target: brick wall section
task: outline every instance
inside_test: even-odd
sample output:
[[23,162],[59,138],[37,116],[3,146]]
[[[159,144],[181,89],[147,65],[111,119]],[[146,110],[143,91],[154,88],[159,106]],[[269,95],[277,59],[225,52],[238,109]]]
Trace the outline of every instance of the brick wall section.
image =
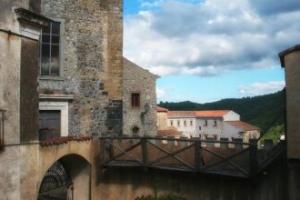
[[[132,127],[136,126],[139,127],[139,135],[152,135],[152,136],[157,134],[156,119],[156,88],[155,90],[156,80],[157,76],[154,75],[126,59],[124,59],[124,74],[123,97],[124,101],[123,108],[123,133],[126,135],[133,135]],[[132,108],[131,103],[131,94],[136,92],[140,93],[141,102],[139,108]]]
[[[75,135],[91,135],[95,136],[100,134],[107,133],[108,129],[107,125],[109,118],[108,110],[112,100],[117,100],[121,101],[121,92],[119,89],[122,82],[122,62],[119,58],[122,54],[122,12],[120,0],[111,1],[89,0],[70,1],[60,0],[42,0],[42,14],[48,17],[62,22],[61,55],[61,77],[57,79],[46,79],[40,80],[40,87],[41,91],[45,90],[74,95],[74,99],[69,108],[69,119],[70,134]],[[116,123],[116,127],[121,126]]]

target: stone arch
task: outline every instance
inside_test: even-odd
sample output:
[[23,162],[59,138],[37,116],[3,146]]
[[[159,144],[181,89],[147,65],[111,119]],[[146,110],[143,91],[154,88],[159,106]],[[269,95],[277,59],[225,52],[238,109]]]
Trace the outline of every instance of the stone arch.
[[43,200],[52,199],[56,196],[63,199],[70,200],[66,197],[72,197],[71,200],[86,200],[90,199],[91,191],[90,185],[91,175],[91,166],[88,160],[82,156],[77,154],[69,154],[60,158],[53,163],[44,174],[41,181],[39,188],[38,200]]

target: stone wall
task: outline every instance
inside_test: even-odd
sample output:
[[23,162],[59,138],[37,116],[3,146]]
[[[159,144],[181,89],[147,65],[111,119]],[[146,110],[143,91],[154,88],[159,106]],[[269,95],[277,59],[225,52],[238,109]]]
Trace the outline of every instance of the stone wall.
[[[123,94],[124,98],[123,109],[123,131],[124,135],[133,135],[133,127],[138,127],[139,129],[138,135],[152,135],[152,136],[157,134],[156,117],[156,80],[157,76],[153,75],[149,71],[145,70],[126,59],[124,59],[124,77]],[[131,93],[140,93],[140,107],[136,108],[132,108],[131,101]]]
[[19,122],[20,114],[20,57],[21,43],[21,39],[17,36],[1,32],[0,33],[0,61],[1,59],[0,68],[0,108],[6,110],[5,117],[4,125],[5,129],[4,132],[4,140],[6,144],[15,143],[20,143],[20,120]]
[[286,101],[287,111],[286,115],[287,125],[287,135],[288,157],[291,159],[300,159],[300,127],[299,123],[300,109],[300,55],[300,46],[298,45],[281,53],[281,59],[283,67],[285,67],[286,87]]
[[[0,189],[1,199],[16,200],[22,199],[20,193],[22,185],[22,173],[24,169],[21,163],[35,154],[29,154],[23,157],[21,148],[18,144],[22,142],[20,134],[20,130],[22,125],[20,121],[24,110],[29,111],[31,107],[24,109],[25,102],[22,103],[21,96],[25,88],[31,85],[21,85],[28,76],[22,76],[21,73],[24,69],[25,57],[20,53],[25,50],[24,41],[29,42],[31,47],[37,44],[37,42],[28,38],[20,37],[20,26],[13,8],[22,7],[28,7],[27,1],[5,0],[0,2],[0,61],[0,109],[6,109],[4,125],[4,141],[5,147],[0,152]],[[30,72],[34,73],[30,67],[37,67],[35,66],[27,66],[30,68]],[[28,125],[28,130],[33,130]],[[35,55],[27,54],[30,56],[35,57]],[[32,94],[29,90],[27,95]],[[32,83],[37,80],[33,78]]]
[[102,25],[105,36],[103,39],[104,57],[106,76],[104,84],[109,96],[113,100],[118,100],[122,99],[122,95],[123,67],[123,5],[123,0],[101,0],[102,16],[103,21]]
[[[73,94],[74,98],[69,107],[69,120],[70,134],[75,135],[91,135],[96,136],[109,132],[107,124],[113,124],[116,120],[109,121],[111,105],[115,106],[112,100],[117,100],[121,101],[121,92],[119,89],[122,82],[122,59],[120,59],[122,52],[122,7],[121,0],[110,1],[98,0],[91,0],[69,1],[59,0],[55,1],[49,0],[42,0],[41,10],[43,15],[61,22],[61,56],[60,60],[61,76],[56,78],[46,77],[40,77],[40,88],[42,93],[48,92],[52,93]],[[122,126],[117,123],[112,129],[118,133],[122,130],[115,128]]]

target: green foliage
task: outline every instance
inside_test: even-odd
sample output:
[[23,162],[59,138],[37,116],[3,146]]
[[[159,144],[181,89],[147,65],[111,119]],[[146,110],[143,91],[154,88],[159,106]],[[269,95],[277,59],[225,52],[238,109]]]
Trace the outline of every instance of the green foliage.
[[161,102],[160,106],[167,108],[170,110],[213,110],[218,109],[233,110],[241,115],[241,120],[252,124],[257,126],[261,128],[263,132],[267,132],[271,127],[279,125],[284,124],[285,100],[285,93],[283,89],[282,91],[272,94],[265,95],[253,97],[249,97],[238,99],[226,99],[215,102],[202,104],[191,102],[190,101],[174,103],[172,102]]
[[179,196],[173,195],[169,194],[171,195],[165,195],[157,197],[151,196],[144,196],[136,198],[135,200],[187,200],[184,198]]
[[269,129],[264,135],[261,139],[261,140],[270,139],[274,141],[275,142],[277,142],[278,141],[280,137],[285,131],[284,125],[279,125],[275,126]]

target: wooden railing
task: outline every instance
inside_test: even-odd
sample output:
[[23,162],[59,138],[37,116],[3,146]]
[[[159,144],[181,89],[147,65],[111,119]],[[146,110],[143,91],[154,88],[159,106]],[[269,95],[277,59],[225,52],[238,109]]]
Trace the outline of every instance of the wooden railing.
[[[261,168],[260,164],[265,163],[258,159],[258,152],[256,140],[250,143],[243,143],[220,141],[208,141],[196,139],[177,138],[137,137],[121,137],[116,138],[110,137],[100,137],[102,150],[101,161],[101,166],[105,168],[110,167],[134,167],[151,168],[175,171],[195,172],[209,174],[215,174],[246,178],[251,177],[258,173]],[[271,160],[275,158],[270,156],[265,159]],[[278,147],[277,155],[282,152]]]

